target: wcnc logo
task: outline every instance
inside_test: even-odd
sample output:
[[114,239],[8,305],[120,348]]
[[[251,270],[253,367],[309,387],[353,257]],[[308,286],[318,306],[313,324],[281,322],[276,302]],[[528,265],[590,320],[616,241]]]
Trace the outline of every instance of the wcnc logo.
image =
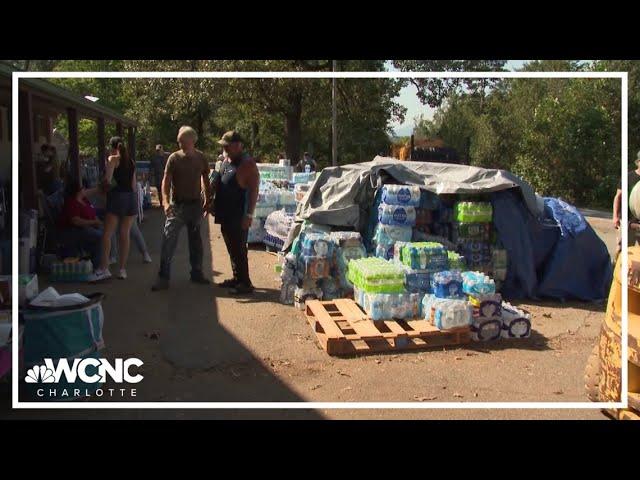
[[[64,378],[67,384],[73,386],[77,381],[86,384],[104,384],[108,379],[117,384],[135,384],[141,382],[144,378],[140,373],[136,373],[132,368],[142,366],[143,362],[137,358],[121,359],[115,359],[113,365],[106,359],[87,358],[83,359],[73,359],[71,365],[67,359],[59,359],[56,364],[52,359],[46,358],[43,365],[37,365],[27,370],[24,383],[33,384],[57,384]],[[38,397],[68,397],[91,396],[91,389],[69,388],[37,388]],[[99,388],[92,393],[100,398],[104,395],[114,396],[114,392],[119,391],[121,396],[125,396],[126,388],[115,389],[111,388],[104,390]],[[135,389],[128,389],[131,397],[136,395]]]

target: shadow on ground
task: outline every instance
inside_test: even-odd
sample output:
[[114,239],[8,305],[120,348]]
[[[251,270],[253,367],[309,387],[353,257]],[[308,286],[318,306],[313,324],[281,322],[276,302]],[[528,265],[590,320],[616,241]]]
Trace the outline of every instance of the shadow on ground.
[[[216,296],[226,294],[223,290],[212,285],[200,285],[189,282],[189,265],[186,233],[182,231],[174,261],[170,289],[162,292],[150,292],[159,263],[160,239],[157,234],[164,217],[157,209],[146,215],[143,231],[154,262],[143,266],[133,246],[128,265],[128,280],[114,280],[96,286],[84,284],[56,284],[55,288],[62,293],[75,292],[86,293],[101,291],[106,295],[103,306],[105,316],[104,335],[106,346],[103,354],[107,359],[137,357],[145,363],[139,370],[145,378],[136,385],[136,397],[105,399],[112,402],[131,401],[144,402],[301,402],[305,400],[280,380],[238,340],[220,325]],[[10,384],[5,381],[0,386],[0,416],[7,418],[118,418],[267,418],[273,415],[286,418],[321,418],[320,414],[312,410],[278,411],[249,411],[217,412],[165,410],[144,411],[120,410],[47,411],[41,410],[7,411],[10,407]],[[202,226],[205,274],[210,278],[217,274],[212,265],[209,230],[205,220]],[[239,302],[254,302],[277,301],[278,292],[274,290],[258,290],[253,298],[239,298]],[[107,383],[103,389],[123,387]],[[46,281],[41,281],[41,289],[47,287]],[[94,397],[88,402],[98,402]]]

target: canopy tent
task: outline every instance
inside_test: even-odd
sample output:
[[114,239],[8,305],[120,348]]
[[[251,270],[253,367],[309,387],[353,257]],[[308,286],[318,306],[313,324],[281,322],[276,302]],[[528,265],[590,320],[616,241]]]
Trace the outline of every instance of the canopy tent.
[[376,192],[384,183],[399,183],[418,186],[437,194],[488,194],[494,210],[494,225],[501,243],[507,251],[510,262],[507,277],[503,286],[503,294],[509,298],[550,298],[562,300],[575,299],[590,301],[602,301],[607,296],[612,275],[611,260],[606,246],[575,208],[557,200],[538,196],[529,184],[507,171],[452,164],[401,161],[391,158],[377,156],[373,161],[356,164],[325,168],[320,174],[296,211],[296,219],[298,223],[291,233],[285,249],[299,233],[302,221],[365,232]]

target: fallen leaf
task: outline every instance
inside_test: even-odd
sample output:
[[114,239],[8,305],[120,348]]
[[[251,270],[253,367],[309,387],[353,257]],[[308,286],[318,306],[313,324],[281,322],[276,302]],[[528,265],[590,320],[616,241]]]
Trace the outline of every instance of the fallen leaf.
[[322,387],[320,386],[322,385],[317,384],[319,385],[315,385],[311,387],[310,386],[310,390],[315,390]]
[[561,390],[556,391],[552,392],[557,395],[561,395],[565,393]]
[[416,396],[418,395],[414,396],[414,399],[421,402],[426,401],[431,401],[437,399],[437,396]]
[[474,352],[466,352],[466,356],[477,356],[478,354]]
[[462,360],[462,357],[458,357],[460,356],[456,357],[455,356],[455,360]]
[[459,398],[463,398],[463,395],[459,393],[458,394],[457,392],[453,394],[453,396]]
[[552,314],[550,313],[543,313],[543,317],[548,318],[552,318]]
[[340,370],[339,369],[337,373],[342,376],[351,377],[350,375],[346,373],[341,371],[342,370]]

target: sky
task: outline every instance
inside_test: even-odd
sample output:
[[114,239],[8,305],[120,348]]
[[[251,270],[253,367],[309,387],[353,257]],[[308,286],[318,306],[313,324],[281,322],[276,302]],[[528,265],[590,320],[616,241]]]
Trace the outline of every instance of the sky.
[[[421,104],[416,95],[416,90],[414,86],[410,85],[402,89],[397,100],[399,103],[407,108],[404,123],[393,122],[392,127],[396,136],[409,136],[412,132],[415,118],[422,114],[427,118],[432,119],[435,109],[429,107]],[[520,69],[527,60],[509,60],[505,66],[510,70]],[[395,70],[388,62],[388,67],[391,72]]]

